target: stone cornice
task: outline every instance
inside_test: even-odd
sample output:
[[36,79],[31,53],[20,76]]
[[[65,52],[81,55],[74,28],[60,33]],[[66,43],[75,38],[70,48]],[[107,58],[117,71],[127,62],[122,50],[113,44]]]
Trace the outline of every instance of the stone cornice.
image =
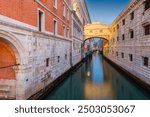
[[79,38],[75,36],[73,36],[73,40],[77,40],[78,41],[83,42],[83,39]]
[[84,0],[85,5],[87,13],[88,13],[88,17],[90,21],[91,24],[91,20],[90,16],[87,5],[86,1]]
[[[77,22],[78,20],[78,23],[77,23],[80,28],[81,24],[82,26],[82,23],[78,17],[75,10],[74,12],[73,10],[73,18],[74,16],[73,21]],[[73,28],[73,27],[72,26],[72,28]],[[80,26],[79,26],[79,25],[80,25]]]
[[72,9],[66,1],[67,0],[64,0],[65,5],[66,4],[70,11],[72,11]]
[[[22,35],[27,35],[32,36],[30,35],[35,35],[35,34],[42,37],[51,38],[56,38],[61,39],[67,41],[72,41],[72,39],[65,38],[62,36],[57,35],[53,35],[49,33],[45,32],[39,32],[39,31],[28,28],[22,26],[14,25],[16,24],[12,24],[5,22],[1,22],[0,20],[0,25],[8,26],[16,29],[21,30],[27,31],[30,33],[20,33]],[[17,33],[18,35],[19,33],[19,32]]]
[[143,2],[146,0],[131,0],[131,1],[122,11],[119,15],[113,22],[111,26],[112,26],[116,25],[119,21],[127,15],[137,4],[143,1]]

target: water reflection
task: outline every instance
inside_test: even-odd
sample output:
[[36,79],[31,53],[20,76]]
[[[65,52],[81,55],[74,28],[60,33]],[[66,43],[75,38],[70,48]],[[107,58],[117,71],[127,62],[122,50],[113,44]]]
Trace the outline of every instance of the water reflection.
[[57,88],[50,93],[45,99],[62,100],[72,100],[95,99],[117,99],[121,100],[126,99],[150,99],[150,94],[141,88],[132,81],[128,77],[117,70],[113,67],[106,61],[102,58],[102,56],[97,53],[94,53],[92,57],[88,58],[86,62],[76,71],[72,72],[67,78],[66,76],[66,80],[60,84]]
[[95,100],[106,99],[112,99],[112,89],[110,83],[106,82],[102,84],[98,85],[99,84],[94,84],[88,81],[85,83],[84,92],[85,99]]
[[[101,56],[99,57],[95,55],[94,54],[92,61],[93,66],[92,67],[92,73],[93,77],[92,78],[94,83],[102,84],[104,81],[103,71],[102,66],[103,66],[102,61],[102,57]],[[95,54],[97,54],[96,52]]]

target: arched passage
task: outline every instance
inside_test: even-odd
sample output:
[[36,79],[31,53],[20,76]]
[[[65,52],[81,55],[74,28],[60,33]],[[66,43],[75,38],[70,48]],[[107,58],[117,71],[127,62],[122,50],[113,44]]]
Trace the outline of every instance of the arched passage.
[[102,37],[94,37],[85,39],[84,38],[83,45],[86,41],[91,40],[94,38],[100,39],[101,40],[105,40],[103,41],[108,42],[108,39],[106,39]]
[[103,47],[108,47],[109,42],[108,39],[106,39],[102,37],[91,37],[93,38],[88,38],[83,41],[82,45],[81,49],[82,48],[83,51],[84,49],[84,48],[86,41],[91,40],[94,38],[96,38],[100,40],[102,40],[101,45],[102,46],[101,49],[105,48]]
[[8,32],[1,30],[0,31],[0,99],[16,99],[23,93],[18,91],[19,89],[22,90],[23,85],[20,84],[21,78],[22,80],[23,74],[22,76],[20,75],[22,66],[21,64],[24,57],[23,54],[25,54],[25,53],[24,49],[22,45],[16,37],[12,34]]
[[3,99],[15,99],[16,97],[16,71],[15,66],[17,65],[17,61],[16,57],[17,53],[15,53],[14,49],[12,44],[5,39],[1,37],[0,38],[0,98]]
[[102,48],[108,47],[109,43],[110,38],[111,40],[112,34],[111,28],[110,26],[103,23],[97,22],[93,22],[90,24],[88,24],[84,26],[84,40],[82,46],[82,53],[86,53],[84,51],[84,47],[87,40],[90,40],[94,38],[99,38],[103,40],[102,44]]
[[17,65],[16,64],[16,59],[15,54],[13,50],[6,42],[2,41],[4,39],[0,38],[0,79],[16,79],[15,73],[15,69],[14,71],[13,66]]

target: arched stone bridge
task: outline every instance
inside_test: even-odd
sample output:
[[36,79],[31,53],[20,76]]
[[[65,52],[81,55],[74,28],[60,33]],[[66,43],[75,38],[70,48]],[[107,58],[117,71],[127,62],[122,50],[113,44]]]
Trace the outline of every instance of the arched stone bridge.
[[108,40],[111,39],[111,31],[110,26],[103,23],[97,22],[93,22],[93,23],[85,25],[84,28],[84,34],[85,40],[87,40],[93,38],[100,38]]

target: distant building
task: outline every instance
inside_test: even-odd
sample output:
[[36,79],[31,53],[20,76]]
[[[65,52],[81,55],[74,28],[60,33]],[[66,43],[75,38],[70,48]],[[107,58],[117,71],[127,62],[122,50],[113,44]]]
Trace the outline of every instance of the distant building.
[[74,65],[81,61],[81,59],[86,55],[84,54],[90,50],[88,48],[89,42],[86,42],[84,47],[82,48],[81,49],[84,39],[85,39],[84,36],[84,25],[85,25],[91,22],[90,18],[86,4],[85,0],[73,0],[73,11],[72,18],[73,16],[72,25],[72,37],[73,41],[72,45],[73,43],[72,50],[72,59],[73,65]]

